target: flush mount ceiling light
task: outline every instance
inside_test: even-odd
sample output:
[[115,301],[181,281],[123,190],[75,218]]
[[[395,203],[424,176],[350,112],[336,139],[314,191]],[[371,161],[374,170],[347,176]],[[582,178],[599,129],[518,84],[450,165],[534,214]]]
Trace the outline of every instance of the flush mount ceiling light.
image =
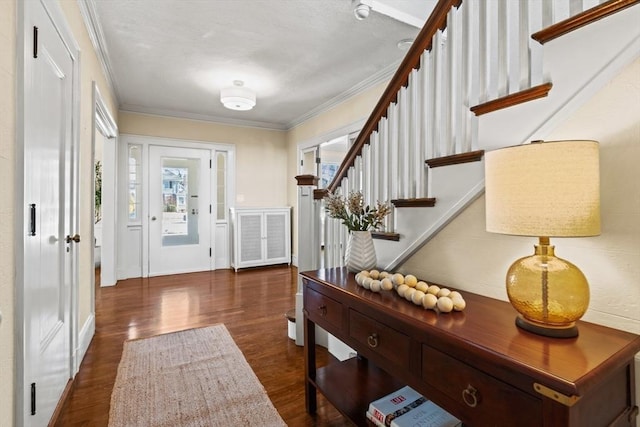
[[367,18],[371,12],[372,2],[371,0],[353,0],[352,3],[354,7],[354,13],[355,17],[359,20],[363,20]]
[[221,90],[220,99],[221,102],[226,108],[239,111],[244,111],[251,110],[256,104],[256,95],[254,91],[248,88],[244,87],[244,82],[240,80],[235,80],[232,87],[228,87]]

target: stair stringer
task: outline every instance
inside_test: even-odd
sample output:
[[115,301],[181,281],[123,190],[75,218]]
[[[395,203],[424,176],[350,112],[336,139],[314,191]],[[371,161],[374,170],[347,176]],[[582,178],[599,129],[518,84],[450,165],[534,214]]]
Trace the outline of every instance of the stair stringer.
[[432,184],[430,191],[436,199],[435,207],[415,208],[397,208],[395,215],[395,231],[400,234],[400,240],[396,242],[375,240],[375,245],[378,262],[378,266],[388,271],[392,271],[412,255],[426,243],[476,199],[484,193],[484,160],[440,167],[429,170],[429,180]]

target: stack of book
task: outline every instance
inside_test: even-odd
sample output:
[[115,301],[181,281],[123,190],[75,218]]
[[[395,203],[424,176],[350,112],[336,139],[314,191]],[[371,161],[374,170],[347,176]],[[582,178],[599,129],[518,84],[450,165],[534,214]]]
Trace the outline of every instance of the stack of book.
[[381,398],[370,403],[369,408],[366,414],[367,418],[377,426],[382,427],[461,427],[462,425],[461,421],[421,395],[409,386],[405,386],[395,392]]

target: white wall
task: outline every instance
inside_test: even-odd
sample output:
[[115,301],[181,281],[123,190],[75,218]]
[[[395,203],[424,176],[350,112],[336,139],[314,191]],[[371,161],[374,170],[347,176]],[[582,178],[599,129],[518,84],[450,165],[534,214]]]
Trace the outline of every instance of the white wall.
[[118,125],[121,134],[142,135],[217,143],[234,144],[236,148],[236,201],[230,200],[230,205],[241,207],[254,207],[263,206],[270,207],[287,205],[287,152],[284,132],[280,131],[234,126],[202,121],[132,113],[120,111]]

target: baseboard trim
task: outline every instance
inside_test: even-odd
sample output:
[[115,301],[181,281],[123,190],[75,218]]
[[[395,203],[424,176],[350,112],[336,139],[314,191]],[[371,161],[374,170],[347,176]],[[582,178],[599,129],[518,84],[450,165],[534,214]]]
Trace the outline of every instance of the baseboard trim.
[[82,327],[79,333],[78,340],[78,345],[76,349],[75,360],[75,369],[74,374],[78,372],[82,361],[88,349],[92,339],[95,333],[95,315],[91,313]]

